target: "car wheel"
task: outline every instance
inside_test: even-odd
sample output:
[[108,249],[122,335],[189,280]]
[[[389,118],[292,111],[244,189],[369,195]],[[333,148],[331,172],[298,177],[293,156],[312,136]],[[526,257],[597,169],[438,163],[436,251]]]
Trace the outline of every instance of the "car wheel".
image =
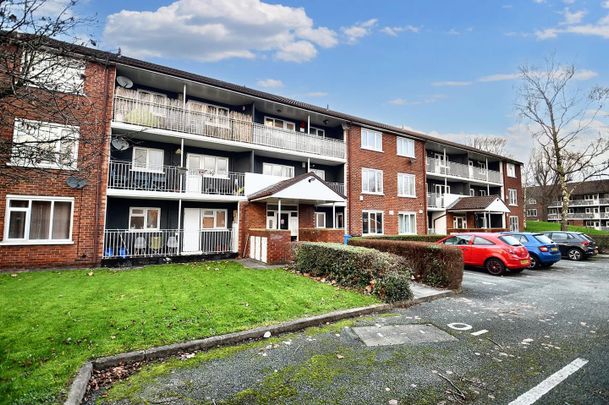
[[486,270],[491,274],[497,276],[499,276],[504,274],[506,269],[505,266],[501,260],[494,258],[489,258],[485,263]]
[[538,259],[535,255],[530,255],[530,260],[531,264],[530,264],[529,268],[534,269],[541,267],[541,265]]
[[583,256],[582,251],[576,248],[571,248],[567,253],[568,258],[571,260],[578,261],[582,260]]

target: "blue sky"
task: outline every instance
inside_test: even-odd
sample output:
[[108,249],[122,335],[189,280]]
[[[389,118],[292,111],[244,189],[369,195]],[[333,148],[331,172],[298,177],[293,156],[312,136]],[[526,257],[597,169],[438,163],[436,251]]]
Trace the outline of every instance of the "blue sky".
[[506,0],[502,1],[458,0],[364,1],[360,0],[302,1],[217,0],[141,1],[90,0],[79,7],[78,14],[97,14],[100,23],[90,29],[104,50],[113,50],[120,46],[125,54],[324,106],[328,104],[333,109],[458,140],[468,135],[487,135],[508,136],[510,154],[524,160],[532,143],[513,112],[519,83],[514,76],[521,64],[541,65],[545,56],[555,54],[557,61],[575,64],[581,73],[577,84],[585,89],[598,85],[609,86],[609,0]]

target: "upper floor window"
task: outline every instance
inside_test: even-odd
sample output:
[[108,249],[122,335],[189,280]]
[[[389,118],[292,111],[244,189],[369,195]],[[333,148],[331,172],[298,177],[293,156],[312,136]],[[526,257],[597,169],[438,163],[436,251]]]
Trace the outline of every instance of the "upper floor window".
[[310,168],[312,169],[310,171],[314,173],[323,180],[325,180],[325,170],[321,169]]
[[479,191],[479,195],[482,196],[487,196],[487,190],[481,189]]
[[37,197],[8,195],[4,231],[4,242],[35,243],[54,243],[71,242],[72,224],[73,198],[61,197]]
[[46,122],[15,119],[11,159],[11,165],[28,166],[42,168],[76,169],[77,165],[78,151],[79,128],[75,127]]
[[25,53],[23,60],[23,72],[28,85],[58,92],[84,94],[85,65],[84,61],[57,55],[47,52],[39,52]]
[[270,175],[290,178],[294,177],[294,167],[285,165],[270,163],[263,163],[263,175]]
[[201,113],[204,119],[206,125],[210,125],[224,127],[230,127],[229,117],[230,113],[228,108],[218,106],[204,103],[192,100],[190,100],[185,104],[189,110],[197,113]]
[[412,174],[398,173],[398,196],[405,197],[416,197],[415,180],[415,175]]
[[514,206],[518,205],[517,196],[517,190],[515,189],[508,189],[508,197],[509,205],[513,205]]
[[314,127],[311,126],[309,129],[309,133],[312,135],[320,136],[321,137],[325,137],[325,130],[323,129],[318,128]]
[[537,203],[536,199],[532,198],[529,198],[528,200],[528,204],[532,205],[536,205]]
[[378,151],[382,151],[382,133],[377,131],[372,130],[367,128],[361,128],[361,148],[373,150]]
[[469,195],[471,196],[475,196],[475,189],[471,188],[469,190]]
[[515,164],[511,163],[507,163],[506,168],[507,166],[507,176],[510,177],[515,178],[516,176],[516,169]]
[[412,139],[400,137],[397,137],[397,154],[401,156],[411,157],[415,158],[415,141]]
[[141,147],[134,147],[133,150],[132,162],[133,170],[142,171],[158,172],[163,173],[164,152],[162,149],[158,149]]
[[208,155],[188,154],[187,161],[187,167],[189,171],[189,174],[202,175],[205,177],[228,177],[229,173],[229,159],[226,157]]
[[130,207],[129,216],[129,230],[148,230],[152,231],[160,229],[160,214],[161,210],[160,208],[144,207]]
[[363,168],[362,171],[362,192],[364,193],[383,194],[383,172],[382,170]]
[[264,122],[266,126],[293,131],[295,131],[295,124],[292,122],[280,119],[269,117],[265,117]]
[[592,194],[588,194],[584,195],[584,200],[591,201],[597,199],[598,199],[598,195]]
[[160,117],[166,116],[166,106],[168,103],[168,99],[167,95],[160,93],[142,89],[137,89],[137,98],[139,105],[143,111],[135,114],[132,111],[133,118],[137,118],[137,123],[148,124],[153,124],[158,121],[154,119],[149,119],[149,114]]
[[527,217],[537,217],[537,209],[528,209],[526,212]]

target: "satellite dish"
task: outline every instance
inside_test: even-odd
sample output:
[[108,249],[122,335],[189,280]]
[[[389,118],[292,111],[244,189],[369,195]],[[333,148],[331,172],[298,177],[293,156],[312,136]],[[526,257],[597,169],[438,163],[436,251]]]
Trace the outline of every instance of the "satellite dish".
[[133,83],[132,80],[124,76],[117,76],[116,80],[119,85],[124,88],[129,89],[133,87]]
[[129,143],[125,138],[121,137],[113,137],[111,143],[114,148],[120,151],[123,151],[129,148]]
[[71,176],[66,179],[66,184],[71,188],[76,189],[80,189],[84,188],[87,184],[87,180],[85,179],[74,176]]

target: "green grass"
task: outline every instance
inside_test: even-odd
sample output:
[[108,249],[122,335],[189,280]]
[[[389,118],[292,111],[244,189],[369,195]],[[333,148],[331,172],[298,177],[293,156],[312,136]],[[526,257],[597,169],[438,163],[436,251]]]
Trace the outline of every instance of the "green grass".
[[[560,230],[560,224],[557,222],[531,221],[527,221],[526,225],[526,231],[531,232],[536,232],[555,231]],[[569,225],[568,228],[569,231],[585,233],[591,235],[609,235],[609,232],[605,231],[598,230],[591,228],[580,226]]]
[[85,360],[116,353],[222,334],[338,309],[368,305],[377,302],[375,298],[335,288],[282,270],[251,270],[233,262],[208,262],[204,263],[150,266],[132,270],[93,270],[51,271],[0,275],[0,403],[52,403],[60,401],[74,374]]

